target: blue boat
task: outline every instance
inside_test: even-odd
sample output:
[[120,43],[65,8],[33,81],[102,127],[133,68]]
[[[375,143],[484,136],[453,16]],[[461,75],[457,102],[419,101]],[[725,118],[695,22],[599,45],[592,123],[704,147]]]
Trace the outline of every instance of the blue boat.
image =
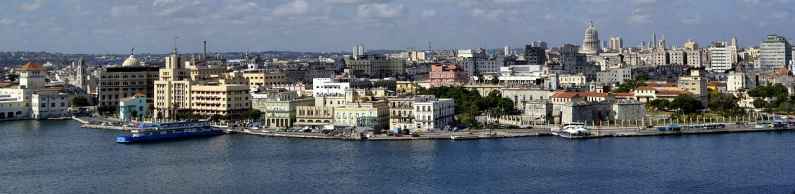
[[180,122],[151,124],[141,124],[131,130],[131,133],[117,136],[115,141],[118,143],[134,143],[149,142],[171,140],[198,137],[203,137],[220,135],[224,134],[224,130],[210,126],[208,122],[193,121],[191,122]]

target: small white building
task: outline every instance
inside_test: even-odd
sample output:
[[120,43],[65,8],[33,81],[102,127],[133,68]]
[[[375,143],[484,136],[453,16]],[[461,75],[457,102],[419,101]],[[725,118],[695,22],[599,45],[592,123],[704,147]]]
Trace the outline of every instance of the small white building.
[[141,94],[137,94],[137,95],[127,98],[120,100],[119,105],[119,118],[123,121],[130,121],[136,118],[140,118],[148,116],[149,111],[148,104],[146,103],[147,99],[145,95]]
[[453,99],[436,99],[436,97],[428,95],[421,96],[416,96],[414,104],[414,119],[416,126],[416,130],[421,131],[429,131],[443,129],[446,127],[451,127],[454,121],[455,111],[455,103]]
[[32,95],[32,101],[31,105],[32,111],[32,119],[44,119],[58,117],[64,117],[69,115],[68,110],[70,106],[70,101],[71,97],[67,94],[58,92],[40,92]]
[[351,87],[349,82],[338,82],[330,78],[314,78],[312,87],[313,87],[313,97],[328,96],[344,96],[347,90]]
[[15,96],[8,94],[0,94],[0,120],[11,120],[28,119],[30,115],[30,109],[29,102],[26,102],[23,98]]

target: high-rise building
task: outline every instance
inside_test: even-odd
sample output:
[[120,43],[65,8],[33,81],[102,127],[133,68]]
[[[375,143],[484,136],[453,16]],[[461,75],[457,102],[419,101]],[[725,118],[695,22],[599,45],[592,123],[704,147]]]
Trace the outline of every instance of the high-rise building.
[[584,34],[583,44],[581,49],[580,52],[581,53],[588,55],[595,55],[599,54],[601,50],[599,38],[597,29],[593,23],[594,22],[589,22]]
[[715,72],[724,72],[732,69],[731,56],[730,50],[728,47],[726,42],[714,42],[709,49],[709,59],[710,63],[709,70]]
[[406,70],[407,66],[407,61],[404,59],[389,58],[383,55],[362,55],[357,58],[351,59],[345,59],[344,63],[347,69],[349,69],[351,74],[357,77],[382,78],[392,77],[399,78],[405,77],[407,74]]
[[150,105],[154,96],[154,83],[158,78],[158,67],[142,66],[137,64],[129,64],[128,62],[133,56],[124,62],[126,66],[113,66],[102,69],[99,73],[97,86],[96,90],[98,103],[99,107],[105,107],[114,109],[119,107],[119,102],[124,99],[134,96],[138,94],[145,95]]
[[656,48],[657,40],[656,32],[652,32],[652,38],[649,43],[649,48]]
[[664,34],[661,39],[654,43],[657,45],[655,45],[655,49],[662,50],[668,49],[667,48],[667,43],[665,39],[665,38]]
[[623,39],[620,37],[615,36],[610,38],[608,47],[610,50],[617,51],[621,50],[623,47]]
[[686,64],[691,67],[702,67],[704,63],[706,52],[702,49],[685,49]]
[[541,65],[545,64],[546,60],[546,48],[532,45],[528,43],[525,48],[524,57],[528,64],[532,64]]
[[354,59],[358,59],[361,55],[362,56],[366,55],[366,50],[363,44],[358,44],[354,46],[352,50],[352,56]]
[[225,68],[204,67],[199,65],[194,61],[182,61],[175,48],[171,55],[166,58],[166,67],[161,69],[159,80],[155,81],[154,115],[156,119],[176,119],[180,113],[190,113],[195,115],[210,116],[240,116],[251,108],[251,100],[248,83],[241,73],[228,73],[222,70]]
[[773,69],[788,68],[789,61],[792,60],[792,49],[790,44],[785,37],[773,34],[772,35],[768,35],[766,40],[761,43],[760,48],[760,54],[758,68],[767,69]]
[[670,64],[681,65],[687,64],[686,57],[686,51],[682,49],[673,49],[668,51],[669,58],[669,62]]

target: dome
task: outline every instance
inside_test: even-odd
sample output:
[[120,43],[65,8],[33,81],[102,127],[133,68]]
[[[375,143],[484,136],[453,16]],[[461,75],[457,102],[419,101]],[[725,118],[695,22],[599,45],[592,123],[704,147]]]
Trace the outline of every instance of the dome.
[[123,62],[122,66],[136,66],[140,65],[140,63],[138,59],[133,55],[131,55]]

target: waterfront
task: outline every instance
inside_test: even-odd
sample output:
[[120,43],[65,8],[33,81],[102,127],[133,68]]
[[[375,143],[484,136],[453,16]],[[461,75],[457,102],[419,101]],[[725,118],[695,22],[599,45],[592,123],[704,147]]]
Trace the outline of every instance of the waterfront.
[[113,143],[117,131],[79,128],[79,123],[72,121],[18,121],[4,122],[0,129],[0,193],[520,193],[680,193],[689,192],[712,193],[790,193],[795,191],[795,132],[772,132],[666,137],[610,138],[572,141],[556,137],[543,137],[462,141],[348,141],[278,138],[241,135],[228,135],[210,138],[150,144],[124,145]]

